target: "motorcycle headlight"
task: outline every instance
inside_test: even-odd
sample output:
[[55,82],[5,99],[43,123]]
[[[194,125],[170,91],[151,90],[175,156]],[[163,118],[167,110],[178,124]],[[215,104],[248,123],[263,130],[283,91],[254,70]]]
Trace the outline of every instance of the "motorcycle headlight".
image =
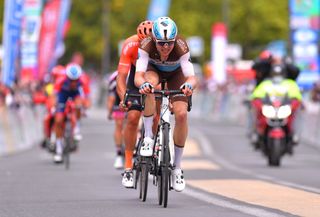
[[273,106],[265,105],[262,107],[262,113],[265,117],[270,118],[271,118],[271,119],[276,117],[276,112]]
[[283,105],[285,106],[281,106],[278,111],[277,113],[277,117],[280,119],[284,119],[290,116],[292,111],[291,112],[291,107],[288,105]]

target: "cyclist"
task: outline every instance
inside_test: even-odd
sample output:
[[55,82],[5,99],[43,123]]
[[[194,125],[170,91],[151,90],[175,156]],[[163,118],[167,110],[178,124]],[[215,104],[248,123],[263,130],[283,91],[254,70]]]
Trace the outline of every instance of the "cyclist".
[[119,169],[123,168],[124,160],[124,156],[122,144],[123,144],[123,129],[125,114],[125,112],[121,111],[119,108],[120,99],[116,91],[116,80],[118,73],[118,71],[114,71],[111,75],[108,80],[108,95],[107,99],[108,119],[114,119],[115,121],[114,139],[116,147],[116,157],[114,163],[114,168]]
[[[90,107],[91,103],[91,101],[83,94],[81,94],[82,98],[82,108],[81,113],[82,115],[79,114],[78,120],[77,130],[80,131],[80,120],[82,116],[86,116],[86,110]],[[70,64],[71,63],[77,64],[82,68],[83,68],[84,62],[84,57],[82,53],[80,52],[74,52],[71,58]],[[82,73],[82,79],[84,83],[87,86],[86,89],[87,87],[90,93],[90,78],[87,72],[83,70]],[[81,139],[81,135],[79,134],[78,133],[78,137],[79,141]]]
[[130,188],[133,187],[133,175],[132,171],[133,165],[133,153],[137,139],[137,134],[139,122],[141,115],[142,108],[141,103],[139,97],[129,97],[128,101],[128,105],[125,105],[124,101],[124,96],[128,88],[129,93],[134,93],[139,94],[139,89],[134,85],[135,69],[136,61],[138,57],[138,49],[140,41],[150,34],[152,30],[152,22],[147,20],[140,23],[137,28],[137,34],[133,35],[125,40],[122,50],[118,66],[117,87],[117,92],[120,98],[120,102],[119,106],[124,110],[127,110],[127,122],[124,131],[125,155],[125,169],[122,180],[122,184],[126,187]]
[[57,139],[56,140],[56,153],[54,157],[54,161],[58,163],[62,162],[63,143],[64,127],[63,129],[65,115],[64,115],[65,105],[69,97],[74,100],[77,110],[77,116],[72,118],[73,131],[75,139],[77,139],[76,134],[81,132],[76,130],[77,120],[79,117],[79,111],[82,105],[82,100],[80,96],[82,89],[84,94],[87,99],[89,95],[89,90],[82,76],[82,70],[80,66],[76,64],[68,64],[66,68],[66,75],[58,80],[55,84],[54,89],[57,99],[55,119],[55,131]]
[[193,65],[190,61],[190,55],[189,48],[185,40],[177,34],[178,30],[174,21],[168,17],[159,17],[153,24],[152,35],[148,36],[140,43],[139,51],[139,58],[137,61],[135,80],[135,84],[139,89],[141,94],[148,94],[146,98],[144,112],[144,120],[145,134],[144,143],[139,154],[143,156],[151,156],[153,149],[153,142],[152,119],[155,109],[155,97],[152,93],[154,87],[163,79],[167,80],[168,89],[181,89],[184,95],[175,95],[171,98],[172,106],[172,110],[175,116],[175,126],[173,134],[175,156],[174,161],[175,168],[172,173],[173,187],[176,191],[182,191],[185,187],[185,182],[181,166],[181,160],[188,132],[187,115],[187,96],[192,95],[193,91],[197,84],[197,80],[194,71]]
[[[50,143],[54,145],[55,141],[55,136],[54,132],[52,133],[53,122],[55,109],[55,102],[54,85],[59,79],[65,76],[65,67],[61,65],[57,65],[52,69],[51,74],[51,82],[48,83],[45,87],[46,99],[46,103],[47,113],[44,119],[44,124],[45,138],[46,136],[45,143],[49,145],[48,141],[50,140]],[[50,148],[52,148],[51,145]]]

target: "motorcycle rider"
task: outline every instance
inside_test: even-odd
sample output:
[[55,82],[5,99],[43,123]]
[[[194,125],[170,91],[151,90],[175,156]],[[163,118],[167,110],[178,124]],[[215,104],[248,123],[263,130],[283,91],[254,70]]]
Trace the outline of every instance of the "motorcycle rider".
[[262,81],[270,76],[271,69],[272,65],[278,64],[282,64],[286,72],[285,74],[286,78],[294,80],[296,80],[299,75],[300,71],[298,67],[293,64],[291,58],[287,56],[282,58],[276,55],[274,55],[268,50],[263,50],[260,54],[258,58],[255,60],[253,66],[252,64],[252,68],[256,73],[255,79],[256,81],[256,86],[258,86]]
[[[270,78],[263,81],[259,84],[253,92],[251,96],[251,104],[253,108],[256,113],[256,122],[255,131],[258,135],[258,137],[263,139],[267,124],[266,120],[263,115],[262,112],[263,101],[268,94],[270,96],[287,94],[290,101],[292,112],[288,119],[289,142],[292,144],[297,144],[298,138],[295,132],[293,127],[293,123],[295,119],[296,113],[299,108],[301,104],[302,96],[299,88],[295,81],[291,79],[287,78],[287,66],[284,64],[273,64],[270,73]],[[292,153],[292,149],[288,149],[288,153]],[[258,145],[256,142],[256,148]]]

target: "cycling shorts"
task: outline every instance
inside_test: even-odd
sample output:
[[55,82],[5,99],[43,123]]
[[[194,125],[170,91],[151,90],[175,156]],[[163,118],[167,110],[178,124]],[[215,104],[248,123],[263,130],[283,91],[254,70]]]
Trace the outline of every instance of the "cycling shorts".
[[64,112],[66,103],[69,97],[70,98],[73,100],[77,97],[80,96],[80,92],[78,90],[76,91],[62,91],[58,93],[57,98],[58,102],[57,103],[57,108],[56,112]]

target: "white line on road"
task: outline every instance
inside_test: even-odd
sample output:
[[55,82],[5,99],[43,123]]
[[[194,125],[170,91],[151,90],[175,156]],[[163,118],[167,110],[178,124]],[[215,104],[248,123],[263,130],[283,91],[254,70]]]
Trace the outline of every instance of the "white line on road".
[[195,138],[199,139],[199,142],[203,150],[203,151],[207,156],[214,157],[215,161],[222,166],[228,169],[258,178],[262,180],[268,181],[272,181],[272,182],[290,187],[298,188],[299,189],[309,191],[320,194],[320,189],[308,186],[298,184],[285,181],[269,176],[262,174],[257,173],[252,171],[241,168],[227,161],[222,158],[217,154],[215,152],[212,146],[206,136],[200,131],[196,129],[192,129],[194,130],[192,131],[195,136]]
[[212,195],[208,195],[192,189],[189,187],[183,191],[183,193],[193,197],[195,198],[214,205],[226,208],[236,210],[243,213],[255,216],[264,217],[285,217],[282,215],[278,214],[274,212],[267,211],[263,209],[246,206],[236,204],[229,201],[218,198]]

